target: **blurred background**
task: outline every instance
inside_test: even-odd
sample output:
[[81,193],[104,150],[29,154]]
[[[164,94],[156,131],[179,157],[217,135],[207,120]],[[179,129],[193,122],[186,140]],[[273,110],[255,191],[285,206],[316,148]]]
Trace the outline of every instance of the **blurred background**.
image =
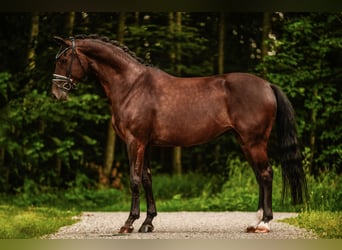
[[[102,88],[96,79],[89,78],[78,84],[78,89],[71,92],[68,102],[57,102],[50,97],[51,79],[59,46],[52,37],[56,35],[66,38],[75,34],[95,34],[119,41],[147,62],[171,74],[184,77],[203,76],[232,72],[248,72],[256,74],[281,87],[291,100],[295,110],[305,170],[309,181],[309,190],[314,204],[334,210],[341,210],[342,130],[341,124],[342,116],[342,13],[232,12],[223,13],[209,12],[122,12],[108,13],[76,12],[20,13],[0,13],[0,191],[3,200],[10,195],[23,195],[20,202],[25,204],[58,203],[62,198],[74,202],[82,200],[85,207],[89,209],[103,208],[115,203],[125,210],[124,200],[129,204],[129,171],[125,145],[114,133],[110,123],[110,108]],[[233,136],[228,133],[205,145],[187,148],[154,148],[152,152],[155,198],[163,200],[180,200],[193,197],[202,197],[191,204],[199,209],[256,209],[258,190],[252,171],[245,161],[240,149]],[[272,135],[269,147],[269,154],[275,169],[275,205],[280,204],[280,178],[276,135]],[[192,209],[186,205],[178,209]],[[164,202],[165,209],[172,205]]]

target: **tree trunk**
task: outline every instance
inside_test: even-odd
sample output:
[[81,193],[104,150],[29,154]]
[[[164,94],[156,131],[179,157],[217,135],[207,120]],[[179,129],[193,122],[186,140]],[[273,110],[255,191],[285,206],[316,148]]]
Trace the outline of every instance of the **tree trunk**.
[[179,176],[182,175],[182,160],[181,162],[182,154],[182,148],[179,146],[173,148],[173,166],[174,174]]
[[140,13],[139,12],[135,12],[134,14],[135,18],[135,25],[138,26],[140,25],[140,19],[139,21],[140,17]]
[[101,185],[106,186],[110,185],[110,181],[109,181],[113,166],[115,153],[115,149],[116,135],[113,128],[112,124],[111,119],[108,121],[107,132],[107,139],[105,153],[105,157],[104,161],[103,170],[100,175]]
[[[105,186],[109,186],[111,184],[110,181],[111,176],[115,158],[115,149],[116,135],[114,130],[113,127],[111,119],[109,119],[107,129],[107,140],[105,152],[105,156],[103,168],[100,172],[99,180],[101,185]],[[124,41],[125,16],[125,12],[120,12],[119,14],[117,32],[117,41],[121,43],[125,42]]]
[[[176,71],[177,75],[181,76],[181,59],[182,61],[181,52],[181,45],[180,43],[176,43]],[[177,33],[181,33],[182,31],[182,13],[180,12],[176,12],[176,31]]]
[[[28,84],[28,88],[32,88],[35,81],[32,77],[31,73],[33,73],[35,68],[36,68],[36,48],[38,43],[39,25],[39,16],[38,12],[33,12],[31,16],[31,27],[28,44],[26,61],[27,59],[27,67],[26,69],[28,74],[26,75],[29,77]],[[25,164],[29,172],[30,170],[31,172],[32,167],[31,163],[29,161]],[[38,122],[40,123],[38,128],[41,132],[41,128],[45,128],[42,121]]]
[[5,149],[2,147],[0,147],[0,167],[4,166],[5,158]]
[[[34,69],[35,69],[36,63],[35,58],[36,60],[36,47],[38,42],[39,24],[39,16],[38,12],[34,12],[32,13],[31,24],[31,29],[29,39],[28,51],[27,56],[27,69],[30,71]],[[34,83],[33,82],[33,80],[31,78],[30,84]]]
[[[176,42],[175,46],[172,47],[170,51],[170,58],[173,70],[172,71],[180,77],[181,71],[180,65],[181,61],[181,44]],[[177,13],[170,12],[169,15],[169,25],[170,33],[172,34],[176,34],[181,32],[182,30],[182,13],[180,12],[175,12]],[[173,167],[173,171],[175,175],[181,175],[182,173],[182,160],[181,162],[182,154],[182,148],[179,146],[173,148],[173,159],[172,163]]]
[[[223,74],[224,72],[224,55],[225,35],[225,15],[222,11],[219,16],[218,38],[218,74]],[[220,159],[221,151],[221,146],[218,142],[215,147],[214,160],[217,163],[219,163]]]
[[119,14],[118,21],[117,36],[117,40],[118,42],[123,43],[124,41],[124,37],[125,21],[125,12],[120,12]]
[[[314,160],[316,144],[316,135],[315,135],[317,119],[317,111],[314,107],[311,111],[311,116],[310,116],[312,127],[311,125],[310,132],[310,153],[311,151],[310,160],[309,158],[310,164],[309,163],[310,168],[309,170],[311,174],[312,173],[315,171],[314,168]],[[316,87],[313,91],[313,97],[316,99],[318,95],[318,91]]]
[[224,50],[225,32],[225,15],[224,13],[220,13],[219,21],[219,25],[218,30],[219,28],[218,41],[218,74],[223,74],[224,72]]
[[[27,70],[30,74],[36,67],[36,49],[38,41],[39,25],[39,16],[38,12],[33,12],[31,18],[31,29],[28,43],[27,54]],[[34,81],[31,76],[30,78],[27,85],[28,88],[32,88],[32,86],[34,82]]]
[[[173,165],[175,174],[180,175],[182,174],[182,160],[181,162],[182,154],[182,148],[180,147],[175,147],[174,150],[173,154],[174,166]],[[176,45],[176,69],[177,75],[181,75],[181,45],[182,44],[178,43]],[[176,32],[180,33],[181,31],[182,33],[182,13],[180,12],[176,12]]]
[[[169,54],[171,62],[172,73],[173,71],[175,74],[175,70],[176,52],[175,47],[173,43],[172,43]],[[171,12],[169,14],[169,28],[170,34],[174,34],[175,32],[175,27],[174,14],[175,13]]]
[[269,48],[265,42],[268,39],[270,31],[271,31],[271,17],[272,13],[270,12],[264,12],[263,15],[263,21],[262,38],[262,42],[261,53],[263,58],[266,54],[267,55]]
[[75,12],[69,12],[68,16],[67,17],[66,24],[66,28],[67,34],[68,36],[72,36],[73,34],[75,19]]
[[[262,59],[266,56],[269,50],[269,46],[266,43],[267,40],[271,31],[271,17],[272,13],[270,12],[264,12],[263,15],[263,19],[262,36],[261,53]],[[267,71],[266,73],[266,68],[264,68],[262,74],[265,78]]]

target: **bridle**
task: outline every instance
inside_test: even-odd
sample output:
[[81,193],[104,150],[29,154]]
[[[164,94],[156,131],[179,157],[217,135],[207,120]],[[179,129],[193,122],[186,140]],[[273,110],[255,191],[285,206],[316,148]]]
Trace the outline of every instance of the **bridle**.
[[71,90],[76,88],[76,82],[74,82],[71,76],[72,66],[74,58],[76,57],[83,71],[84,75],[86,74],[85,68],[84,68],[76,51],[76,45],[74,37],[70,37],[71,43],[71,47],[67,47],[62,50],[62,47],[61,49],[57,54],[55,58],[56,61],[66,52],[70,49],[72,50],[70,63],[68,67],[68,72],[67,76],[65,76],[57,74],[53,74],[52,82],[55,85],[60,89],[67,92]]

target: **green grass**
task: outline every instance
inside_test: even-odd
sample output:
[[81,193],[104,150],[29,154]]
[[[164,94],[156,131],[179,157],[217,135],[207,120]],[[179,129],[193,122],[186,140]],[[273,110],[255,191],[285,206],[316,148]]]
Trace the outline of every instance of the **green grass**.
[[321,211],[312,211],[308,212],[299,213],[298,217],[292,218],[287,218],[281,221],[283,221],[293,225],[313,231],[319,238],[326,239],[342,239],[342,211],[337,212]]
[[41,236],[55,232],[62,226],[69,225],[75,222],[74,216],[80,212],[72,211],[65,211],[54,208],[40,207],[22,207],[10,205],[0,205],[0,239],[17,239],[38,238]]

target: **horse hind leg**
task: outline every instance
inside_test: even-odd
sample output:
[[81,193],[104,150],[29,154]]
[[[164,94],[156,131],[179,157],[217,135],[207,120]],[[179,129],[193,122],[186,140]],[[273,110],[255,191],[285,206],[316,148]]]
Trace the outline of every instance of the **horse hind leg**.
[[258,222],[255,226],[251,226],[247,228],[247,232],[265,233],[270,231],[269,222],[273,219],[272,204],[272,187],[273,173],[271,165],[269,163],[267,153],[267,142],[260,142],[262,143],[245,144],[242,148],[248,160],[252,167],[256,177],[259,187],[259,194],[258,215],[260,218]]

